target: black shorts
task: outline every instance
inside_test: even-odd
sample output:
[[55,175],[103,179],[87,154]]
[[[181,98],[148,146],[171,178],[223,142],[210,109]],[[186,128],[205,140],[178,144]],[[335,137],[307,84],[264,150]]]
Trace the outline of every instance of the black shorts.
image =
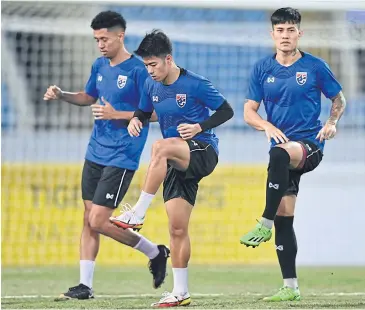
[[302,161],[296,169],[291,169],[289,172],[289,184],[288,188],[284,194],[284,196],[295,195],[297,196],[299,191],[299,186],[301,175],[305,173],[309,172],[315,169],[319,165],[322,160],[323,155],[321,151],[316,144],[312,142],[307,140],[301,141],[296,141],[301,144],[303,149],[304,155]]
[[117,208],[117,207],[124,197],[128,189],[134,175],[135,171],[112,166],[105,166],[86,160],[85,161],[82,174],[82,181],[81,185],[82,189],[82,199],[91,201],[95,204],[111,208]]
[[218,162],[218,158],[217,154],[211,145],[207,143],[195,140],[187,140],[190,150],[190,161],[188,169],[185,172],[177,170],[169,165],[166,177],[163,184],[163,197],[165,202],[166,202],[174,198],[182,198],[194,206],[197,194],[199,181],[213,172]]

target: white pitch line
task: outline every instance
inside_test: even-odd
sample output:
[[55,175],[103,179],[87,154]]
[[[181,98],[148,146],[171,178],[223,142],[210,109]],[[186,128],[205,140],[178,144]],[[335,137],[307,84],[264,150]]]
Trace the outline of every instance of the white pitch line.
[[[129,298],[148,297],[159,297],[159,295],[153,294],[126,294],[122,295],[95,295],[96,298]],[[12,296],[6,295],[1,297],[1,298],[8,299],[12,299],[31,298],[55,298],[58,296],[54,295],[20,295]],[[222,296],[225,294],[213,294],[195,293],[194,296],[201,297],[213,297]]]
[[[321,293],[323,294],[311,293],[304,295],[306,296],[361,296],[365,296],[365,292],[354,292],[350,293],[342,292],[332,292],[328,293]],[[252,293],[248,292],[244,294],[216,294],[198,293],[194,293],[190,295],[200,297],[209,297],[230,296],[235,296],[233,295],[242,296],[262,296],[265,294],[257,293]],[[149,297],[159,297],[154,294],[126,294],[124,295],[96,295],[97,298],[128,298]],[[58,296],[54,295],[20,295],[12,296],[6,295],[1,297],[5,299],[11,299],[34,298],[54,298]]]

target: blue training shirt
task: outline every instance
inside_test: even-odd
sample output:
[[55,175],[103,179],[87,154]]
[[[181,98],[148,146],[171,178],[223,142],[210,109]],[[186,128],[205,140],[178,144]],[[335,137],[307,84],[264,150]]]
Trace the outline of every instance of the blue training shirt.
[[[90,77],[85,87],[85,92],[92,97],[100,99],[102,105],[101,96],[112,105],[115,110],[122,111],[133,111],[137,110],[144,84],[149,75],[143,63],[133,56],[116,66],[110,66],[109,59],[102,57],[98,58],[92,66]],[[139,166],[139,162],[148,134],[149,125],[145,125],[138,138],[131,138],[127,131],[128,121],[124,120],[95,120],[93,129],[85,158],[100,165],[111,166],[132,170],[136,170]]]
[[[226,100],[222,94],[205,78],[185,69],[181,69],[180,77],[172,84],[168,85],[149,79],[146,82],[139,108],[145,112],[151,112],[155,109],[163,138],[180,137],[177,129],[178,125],[185,123],[190,124],[200,123],[207,119],[210,115],[209,110],[217,110]],[[219,141],[212,128],[195,136],[194,140],[205,142],[210,144],[218,155],[218,143]]]
[[[268,122],[269,122],[279,129],[287,136],[289,140],[296,141],[306,139],[311,141],[317,145],[323,152],[324,144],[315,139],[318,133],[323,126],[319,118],[321,111],[321,92],[329,99],[335,96],[343,89],[334,76],[329,67],[325,61],[310,54],[301,52],[303,56],[289,67],[282,66],[275,58],[276,55],[267,57],[257,62],[253,69],[249,83],[249,87],[247,99],[253,100],[259,103],[264,102]],[[272,138],[272,145],[276,144]]]

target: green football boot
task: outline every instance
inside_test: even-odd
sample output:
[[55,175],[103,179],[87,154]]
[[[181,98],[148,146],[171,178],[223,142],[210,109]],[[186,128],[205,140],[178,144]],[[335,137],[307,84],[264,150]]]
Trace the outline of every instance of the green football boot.
[[241,237],[240,242],[241,244],[245,244],[247,247],[251,246],[254,248],[261,244],[262,242],[266,242],[270,240],[272,236],[272,230],[264,226],[263,226],[261,222],[259,222],[255,227],[255,228],[243,236]]
[[275,294],[271,296],[263,298],[263,301],[270,302],[292,301],[299,301],[301,298],[299,289],[295,289],[284,286],[285,287],[280,288],[280,290]]

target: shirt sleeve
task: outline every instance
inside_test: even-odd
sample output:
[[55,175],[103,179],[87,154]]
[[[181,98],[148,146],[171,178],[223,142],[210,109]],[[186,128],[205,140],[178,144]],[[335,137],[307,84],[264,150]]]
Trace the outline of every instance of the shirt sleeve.
[[98,91],[96,87],[97,73],[97,71],[95,63],[94,63],[91,69],[90,77],[89,77],[88,81],[85,86],[85,93],[93,97],[94,98],[98,98],[99,96]]
[[138,91],[139,94],[142,95],[144,87],[146,80],[149,76],[149,75],[146,69],[144,68],[142,68],[137,71],[136,72],[137,75],[136,80]]
[[211,110],[217,110],[226,100],[224,96],[215,88],[209,80],[204,79],[200,81],[197,91],[197,98],[207,107]]
[[152,112],[154,111],[154,107],[151,99],[149,95],[147,79],[144,84],[144,86],[142,90],[139,105],[139,109],[144,112]]
[[328,98],[332,98],[338,94],[342,89],[341,85],[340,84],[336,79],[334,75],[326,62],[322,61],[324,62],[321,62],[317,69],[317,77],[318,85],[323,94]]
[[249,81],[248,89],[248,93],[246,99],[255,101],[259,103],[263,100],[263,93],[262,86],[260,80],[260,70],[258,65],[255,65],[251,73]]

